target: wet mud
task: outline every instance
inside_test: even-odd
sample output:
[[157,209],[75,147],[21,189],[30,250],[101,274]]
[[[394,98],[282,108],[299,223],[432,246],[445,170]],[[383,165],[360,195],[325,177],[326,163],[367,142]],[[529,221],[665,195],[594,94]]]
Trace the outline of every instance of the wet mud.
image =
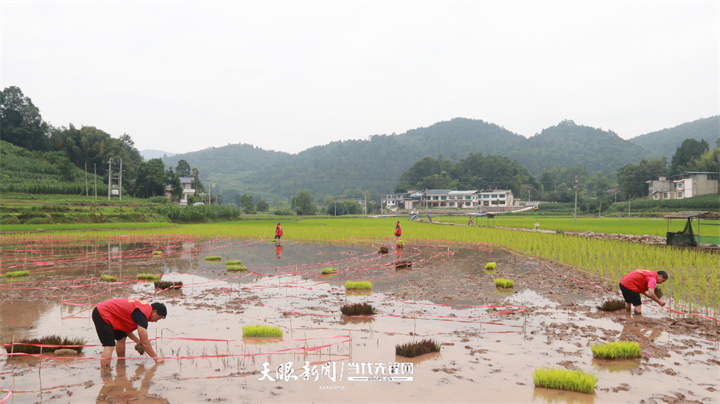
[[[423,403],[427,402],[720,403],[720,361],[718,357],[719,322],[694,316],[673,314],[655,304],[645,304],[642,316],[620,312],[603,312],[594,308],[605,300],[618,298],[615,285],[552,262],[543,262],[485,245],[429,245],[409,243],[400,251],[389,241],[348,245],[290,242],[278,246],[266,240],[212,240],[162,239],[109,242],[40,242],[2,246],[2,272],[27,269],[32,276],[0,282],[0,342],[52,335],[85,339],[87,345],[79,356],[58,355],[53,349],[36,356],[0,355],[0,403],[72,403],[327,402],[364,402]],[[89,313],[98,302],[115,297],[130,297],[166,303],[169,317],[149,326],[148,332],[165,363],[158,364],[129,347],[126,360],[113,359],[110,370],[99,367],[101,348]],[[556,366],[596,373],[599,378],[594,395],[536,388],[531,377],[535,368]],[[638,341],[644,354],[641,359],[617,361],[592,359],[591,345],[621,340]],[[410,358],[395,355],[395,345],[431,338],[442,346],[439,353]],[[243,338],[242,326],[253,324],[277,326],[283,330],[283,338]],[[151,282],[137,281],[137,273],[163,274],[162,280],[184,282],[180,290],[156,290]],[[341,316],[341,305],[366,302],[377,310],[373,317]],[[345,281],[371,281],[374,287],[367,293],[346,293]],[[225,260],[241,260],[247,271],[227,272]],[[512,289],[498,289],[492,281],[499,277],[515,281]],[[118,277],[118,282],[100,282],[101,273]],[[338,269],[334,275],[320,275],[327,265]],[[221,255],[222,262],[205,262],[208,255]],[[497,270],[484,270],[486,262],[497,262]],[[378,254],[380,246],[389,246],[389,254]],[[401,269],[397,262],[413,263]]]

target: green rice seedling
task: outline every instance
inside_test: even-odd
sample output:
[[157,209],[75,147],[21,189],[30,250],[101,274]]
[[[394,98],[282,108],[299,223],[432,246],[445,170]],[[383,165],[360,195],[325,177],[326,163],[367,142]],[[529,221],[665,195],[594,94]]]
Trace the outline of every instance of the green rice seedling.
[[580,370],[573,371],[558,367],[556,368],[542,368],[534,370],[533,380],[536,387],[541,387],[586,393],[590,394],[594,392],[595,386],[599,378],[592,373],[584,373]]
[[226,266],[231,265],[240,265],[242,264],[241,260],[226,260],[225,262]]
[[160,256],[162,255],[162,251],[160,251],[156,250],[152,252],[152,254],[155,258],[155,256]]
[[496,269],[497,265],[496,262],[489,262],[485,264],[485,269],[490,269],[488,270]]
[[620,310],[625,308],[625,301],[620,299],[615,299],[611,300],[607,300],[605,301],[600,305],[595,307],[598,309],[604,311],[615,311]]
[[396,351],[396,355],[411,358],[409,357],[414,357],[429,353],[436,352],[440,352],[440,345],[436,342],[432,340],[428,339],[424,339],[418,342],[414,342],[396,345],[395,349]]
[[406,241],[404,240],[398,240],[396,244],[400,247],[404,247],[406,245]]
[[656,286],[654,289],[655,296],[656,295],[658,298],[662,298],[664,294],[664,293],[661,287],[660,286]]
[[594,345],[590,347],[595,358],[606,359],[632,359],[641,357],[641,349],[638,342],[620,341],[612,342],[600,345]]
[[30,273],[29,271],[13,271],[11,272],[7,272],[4,277],[11,278],[28,276]]
[[347,316],[370,315],[374,315],[376,311],[373,306],[365,302],[366,303],[358,303],[347,305],[342,306],[341,309],[342,314]]
[[372,283],[368,281],[346,281],[345,286],[346,290],[355,289],[363,289],[367,290],[372,289]]
[[214,262],[223,260],[222,259],[222,257],[220,256],[206,256],[205,259],[205,261],[209,261]]
[[326,267],[321,270],[321,274],[323,275],[327,275],[334,274],[337,272],[337,268],[331,267]]
[[494,281],[495,285],[504,288],[512,288],[514,285],[514,281],[502,278],[496,278]]
[[238,265],[227,265],[226,268],[227,271],[246,271],[247,269],[247,267],[246,266]]
[[141,273],[142,274],[137,274],[137,279],[140,280],[157,280],[161,279],[162,275],[151,274]]
[[[7,352],[35,354],[39,354],[42,352],[53,352],[54,350],[63,348],[75,350],[77,353],[81,353],[85,342],[83,339],[79,338],[72,339],[60,337],[56,335],[55,335],[38,338],[26,339],[21,340],[15,345],[5,345],[5,349]],[[58,347],[41,347],[36,345],[63,345]]]
[[169,288],[178,289],[182,287],[183,283],[182,281],[156,281],[155,280],[154,285],[156,289],[167,289]]
[[101,281],[111,282],[115,282],[118,281],[118,277],[114,277],[106,274],[102,274],[100,278]]
[[247,325],[242,327],[243,333],[243,337],[283,337],[283,332],[280,328],[276,326],[260,325]]

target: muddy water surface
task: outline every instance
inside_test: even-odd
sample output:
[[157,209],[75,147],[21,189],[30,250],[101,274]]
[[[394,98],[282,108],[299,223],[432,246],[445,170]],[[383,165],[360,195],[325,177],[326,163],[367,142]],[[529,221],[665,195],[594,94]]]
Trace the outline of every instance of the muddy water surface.
[[[597,311],[596,304],[616,296],[614,288],[581,273],[481,245],[410,245],[385,255],[377,254],[378,245],[330,245],[284,241],[282,247],[266,241],[238,240],[135,240],[115,243],[45,243],[2,247],[2,272],[27,268],[32,276],[0,284],[0,341],[7,343],[21,338],[54,335],[85,338],[87,345],[80,357],[60,357],[49,351],[38,357],[0,356],[0,388],[14,392],[0,395],[10,403],[118,402],[171,403],[224,402],[574,402],[578,403],[641,402],[720,402],[720,362],[718,358],[718,322],[673,314],[648,303],[642,316]],[[165,362],[158,365],[129,348],[127,360],[114,360],[109,371],[101,370],[98,358],[101,352],[89,312],[95,304],[114,297],[133,297],[167,304],[168,318],[149,325],[149,334]],[[534,388],[533,369],[558,366],[595,373],[599,378],[594,395]],[[620,340],[639,341],[644,353],[640,360],[604,361],[592,359],[591,345]],[[441,343],[441,353],[409,359],[395,355],[395,345],[427,338]],[[242,326],[252,324],[280,326],[283,338],[243,339]],[[137,273],[163,273],[163,280],[183,281],[180,291],[155,291],[153,284],[136,281]],[[339,315],[341,305],[365,301],[377,308],[376,316],[350,318]],[[347,294],[343,285],[348,281],[373,281],[370,294]],[[227,272],[223,261],[241,259],[248,272]],[[513,290],[498,290],[492,281],[497,277],[515,280]],[[118,283],[99,282],[100,273],[119,277]],[[330,265],[338,269],[334,276],[321,276],[320,270]],[[396,269],[397,260],[410,260],[411,268]],[[498,262],[496,271],[484,271],[485,262]],[[207,255],[220,255],[223,262],[205,262]]]

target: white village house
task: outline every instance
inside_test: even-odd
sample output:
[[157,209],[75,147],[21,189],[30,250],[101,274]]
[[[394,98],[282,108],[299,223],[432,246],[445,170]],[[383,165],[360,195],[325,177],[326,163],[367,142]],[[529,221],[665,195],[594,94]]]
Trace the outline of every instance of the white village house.
[[[195,195],[195,189],[191,187],[194,179],[193,177],[180,177],[180,181],[183,188],[183,192],[179,202],[179,206],[187,206],[188,202],[188,197],[191,195]],[[166,187],[165,192],[165,197],[172,198],[171,191],[172,193],[172,187]]]
[[383,200],[384,207],[391,210],[397,209],[432,208],[445,208],[476,209],[486,207],[508,207],[514,205],[514,197],[511,190],[464,190],[456,191],[448,189],[429,189],[424,191],[413,190],[400,194],[388,194]]
[[688,172],[672,177],[675,179],[667,179],[667,177],[661,177],[657,180],[647,180],[649,196],[654,200],[677,199],[682,199],[689,198],[694,196],[710,194],[718,194],[720,190],[718,185],[719,181],[720,173],[714,172]]

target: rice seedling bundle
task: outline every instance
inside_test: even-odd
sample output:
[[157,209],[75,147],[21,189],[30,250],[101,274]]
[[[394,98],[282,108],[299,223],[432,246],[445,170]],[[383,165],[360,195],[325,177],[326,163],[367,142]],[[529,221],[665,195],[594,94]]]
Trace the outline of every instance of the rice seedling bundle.
[[595,358],[608,359],[629,359],[640,358],[642,353],[638,342],[620,341],[612,342],[600,345],[594,345],[590,347]]
[[176,289],[182,287],[183,283],[182,281],[155,281],[154,285],[156,289],[165,289],[172,288]]
[[436,342],[432,340],[428,339],[424,339],[418,342],[414,342],[396,345],[396,355],[411,358],[409,357],[414,357],[429,353],[436,352],[440,352],[440,345]]
[[495,285],[504,288],[510,288],[514,286],[514,281],[502,278],[496,278],[494,281]]
[[206,256],[205,259],[205,261],[221,261],[221,256]]
[[609,300],[605,301],[600,305],[595,307],[598,309],[604,311],[615,311],[620,310],[625,308],[625,301],[620,299],[616,299],[612,300]]
[[595,385],[599,379],[597,376],[591,373],[583,373],[580,369],[573,371],[562,368],[542,368],[534,370],[533,380],[536,387],[541,387],[586,393],[590,394],[594,392]]
[[162,251],[158,251],[156,250],[152,252],[152,255],[155,256],[160,256],[162,255]]
[[4,277],[11,278],[28,276],[30,273],[29,271],[10,271],[12,272],[7,272]]
[[354,289],[352,290],[360,289],[367,290],[372,289],[372,283],[368,281],[346,281],[345,286],[346,289]]
[[243,333],[243,337],[283,337],[283,332],[280,328],[276,326],[260,325],[247,325],[242,327]]
[[[51,352],[62,348],[74,350],[78,353],[81,353],[85,342],[82,338],[77,338],[73,339],[65,338],[55,335],[40,338],[22,339],[15,345],[5,345],[5,350],[8,352],[19,352],[31,354],[39,354],[42,352]],[[60,345],[56,347],[42,347],[36,345]]]
[[374,307],[368,303],[364,302],[365,303],[358,303],[347,305],[341,306],[341,313],[346,316],[369,315],[374,315],[376,311]]
[[656,297],[661,298],[663,297],[664,293],[661,287],[660,286],[656,286],[654,289],[654,294],[655,292]]
[[226,260],[225,262],[226,266],[229,265],[240,265],[242,264],[241,260]]
[[140,280],[157,280],[161,279],[162,275],[151,274],[141,273],[142,274],[137,274],[137,279]]
[[243,271],[247,270],[247,268],[246,266],[238,265],[226,265],[226,270],[229,271]]
[[382,254],[387,254],[389,251],[388,247],[384,246],[380,247],[378,252]]
[[114,277],[106,274],[102,274],[100,278],[101,281],[112,282],[116,282],[118,279],[118,277]]
[[486,263],[484,268],[487,269],[496,269],[496,265],[497,266],[496,262],[490,262]]
[[324,275],[334,274],[337,272],[337,268],[331,267],[326,267],[321,270],[321,274]]

